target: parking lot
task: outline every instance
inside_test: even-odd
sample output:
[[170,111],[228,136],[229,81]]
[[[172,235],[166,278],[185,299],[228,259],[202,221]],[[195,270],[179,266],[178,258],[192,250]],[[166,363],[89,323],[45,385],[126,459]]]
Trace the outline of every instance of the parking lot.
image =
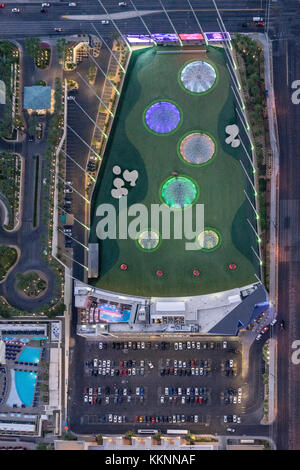
[[73,394],[72,420],[74,429],[81,429],[87,432],[118,432],[122,430],[155,428],[164,431],[169,428],[185,427],[205,430],[209,425],[227,426],[233,423],[237,426],[243,422],[247,401],[247,386],[243,382],[241,375],[242,359],[240,340],[228,341],[209,341],[181,341],[176,342],[148,341],[105,342],[85,341],[85,353],[77,372],[78,379]]

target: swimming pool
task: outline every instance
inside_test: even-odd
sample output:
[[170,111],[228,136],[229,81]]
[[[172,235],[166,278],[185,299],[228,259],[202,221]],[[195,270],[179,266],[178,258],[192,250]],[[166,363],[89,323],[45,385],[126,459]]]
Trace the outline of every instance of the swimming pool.
[[34,391],[37,378],[37,373],[33,372],[15,371],[15,384],[18,395],[23,404],[27,406],[31,406],[33,399]]
[[39,362],[40,354],[40,348],[34,347],[25,347],[18,358],[18,361],[29,362],[33,363],[37,363]]

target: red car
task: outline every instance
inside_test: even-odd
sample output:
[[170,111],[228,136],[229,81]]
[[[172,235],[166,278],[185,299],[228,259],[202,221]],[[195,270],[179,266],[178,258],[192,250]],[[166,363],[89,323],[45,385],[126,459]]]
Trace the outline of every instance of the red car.
[[94,387],[93,390],[93,394],[96,395],[97,395],[97,387]]
[[123,369],[120,369],[120,371],[119,375],[122,376],[123,374]]
[[120,367],[121,369],[124,365],[124,361],[120,361]]
[[97,398],[95,395],[93,398],[93,404],[96,404],[97,402]]
[[195,365],[195,361],[193,360],[191,360],[191,367],[194,367]]
[[4,8],[5,6],[5,4],[4,3],[0,3],[0,8]]
[[153,417],[155,416],[151,417],[151,423],[155,423],[155,417]]
[[124,369],[123,373],[126,377],[127,375],[127,369]]
[[139,420],[139,416],[136,416],[136,421],[138,424]]

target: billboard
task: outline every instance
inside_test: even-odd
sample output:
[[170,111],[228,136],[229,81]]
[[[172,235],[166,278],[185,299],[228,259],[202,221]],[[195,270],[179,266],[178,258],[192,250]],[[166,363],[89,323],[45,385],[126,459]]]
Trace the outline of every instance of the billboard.
[[212,42],[213,41],[218,41],[216,42],[225,41],[231,40],[231,37],[229,33],[217,32],[207,32],[209,33],[204,33],[208,41]]
[[126,37],[129,43],[136,44],[144,43],[143,44],[151,43],[153,42],[152,38],[148,35],[126,35]]
[[157,42],[177,42],[179,41],[178,36],[174,33],[158,33],[156,34],[152,34],[152,36],[155,40]]
[[190,34],[186,33],[182,33],[180,34],[179,35],[180,39],[184,41],[191,41],[200,40],[204,40],[204,38],[202,34],[198,33],[192,33]]

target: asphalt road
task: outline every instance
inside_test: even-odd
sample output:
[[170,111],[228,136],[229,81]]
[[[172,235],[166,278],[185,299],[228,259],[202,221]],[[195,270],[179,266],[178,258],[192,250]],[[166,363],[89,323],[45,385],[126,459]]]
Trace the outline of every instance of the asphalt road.
[[294,22],[296,8],[296,18],[300,13],[300,7],[299,2],[287,1],[281,4],[281,13],[279,25],[279,39],[273,43],[274,80],[280,151],[279,209],[278,298],[278,317],[285,320],[286,330],[278,333],[278,360],[277,364],[278,376],[278,415],[275,426],[278,449],[300,450],[300,398],[299,394],[300,380],[300,372],[299,365],[294,365],[291,360],[293,340],[300,340],[300,321],[298,313],[300,308],[300,294],[299,290],[300,276],[300,249],[299,241],[300,225],[300,189],[299,185],[300,163],[300,135],[299,130],[300,106],[292,103],[291,96],[293,91],[291,87],[292,81],[300,79],[300,66],[299,59],[300,47],[299,34],[300,30],[299,25]]
[[[76,8],[68,7],[68,2],[52,2],[46,14],[40,13],[40,6],[35,3],[20,4],[19,2],[7,4],[4,9],[0,9],[1,30],[0,37],[5,38],[18,38],[26,36],[41,36],[55,35],[54,27],[62,27],[64,34],[93,33],[90,21],[86,21],[82,18],[77,20],[65,19],[66,15],[103,15],[101,19],[106,17],[105,11],[99,4],[98,0],[83,0],[78,2]],[[253,16],[264,14],[267,0],[240,0],[234,1],[217,1],[218,7],[221,11],[224,22],[228,27],[230,31],[240,31],[242,23],[246,21],[251,22]],[[168,12],[169,16],[175,27],[180,32],[197,32],[199,28],[186,0],[164,0],[163,4]],[[134,4],[138,10],[152,10],[156,13],[145,16],[144,19],[149,29],[155,33],[172,32],[172,26],[167,16],[163,11],[159,0],[134,0]],[[192,0],[193,7],[204,31],[220,31],[217,21],[214,6],[212,0]],[[137,34],[143,34],[147,33],[140,17],[125,19],[119,19],[115,21],[122,33]],[[118,7],[117,1],[113,3],[109,0],[104,0],[102,3],[109,14],[135,11],[129,0],[126,8]],[[102,25],[99,20],[94,22],[102,35],[109,37],[115,30],[112,22],[108,25]],[[14,7],[19,7],[21,11],[17,14],[10,11]]]

